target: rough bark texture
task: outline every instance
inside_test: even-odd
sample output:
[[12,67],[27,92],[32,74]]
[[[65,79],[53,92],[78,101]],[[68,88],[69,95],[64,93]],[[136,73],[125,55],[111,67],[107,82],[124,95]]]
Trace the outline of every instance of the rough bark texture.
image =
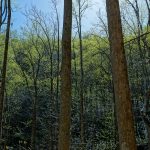
[[106,0],[107,14],[108,19],[109,37],[111,51],[112,63],[112,68],[114,85],[115,95],[116,112],[117,118],[118,127],[119,139],[120,150],[136,150],[136,143],[134,129],[134,124],[132,110],[130,94],[128,79],[127,71],[127,67],[124,48],[122,31],[120,15],[119,4],[118,0]]
[[61,76],[61,99],[60,114],[59,133],[59,142],[58,149],[61,150],[70,150],[70,119],[71,101],[71,37],[72,19],[72,0],[64,0],[64,21],[63,28],[62,47],[62,57]]

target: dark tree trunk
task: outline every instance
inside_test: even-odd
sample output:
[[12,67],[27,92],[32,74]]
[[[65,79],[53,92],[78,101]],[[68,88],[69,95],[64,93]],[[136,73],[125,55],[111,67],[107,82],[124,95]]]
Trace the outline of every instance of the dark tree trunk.
[[2,141],[2,128],[3,112],[4,97],[5,89],[6,78],[7,64],[8,53],[9,43],[10,33],[11,17],[11,2],[12,1],[8,0],[8,12],[7,25],[6,34],[5,41],[5,45],[4,54],[3,61],[2,76],[1,86],[0,95],[0,138]]

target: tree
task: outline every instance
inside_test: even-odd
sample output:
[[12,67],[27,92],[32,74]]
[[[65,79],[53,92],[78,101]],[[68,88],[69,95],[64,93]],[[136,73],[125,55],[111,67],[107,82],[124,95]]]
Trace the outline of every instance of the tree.
[[77,31],[79,39],[79,43],[80,55],[80,88],[79,92],[80,96],[80,136],[81,144],[81,148],[83,148],[84,140],[84,77],[83,60],[83,49],[82,32],[82,18],[85,11],[88,7],[88,3],[87,0],[77,0],[76,2],[77,4],[78,10],[77,12],[74,7],[74,13],[74,14],[77,26]]
[[60,113],[59,132],[59,142],[58,149],[61,150],[69,150],[70,148],[70,121],[71,113],[70,115],[71,107],[71,38],[72,20],[72,0],[64,0],[64,17],[63,26],[62,45],[62,56],[61,75],[61,100]]
[[3,112],[4,96],[5,90],[6,78],[7,64],[8,52],[10,33],[11,16],[11,2],[12,1],[8,0],[8,6],[7,10],[8,9],[7,24],[5,39],[5,44],[4,53],[3,60],[2,75],[1,87],[0,94],[0,139],[2,139],[2,128]]
[[60,26],[59,15],[57,5],[57,1],[56,0],[52,0],[53,5],[55,13],[56,13],[56,21],[57,35],[57,78],[56,93],[56,98],[58,104],[59,94],[59,78],[60,66],[59,68],[60,64]]
[[114,84],[115,99],[116,111],[118,127],[120,149],[123,150],[136,150],[136,145],[134,129],[134,125],[133,118],[131,101],[130,94],[128,79],[127,68],[124,46],[123,42],[123,38],[121,22],[119,6],[119,4],[118,0],[106,0],[107,16],[108,20],[109,38],[111,51],[112,65],[113,80]]
[[0,30],[1,32],[1,28],[2,26],[5,22],[7,18],[7,12],[8,14],[7,7],[7,0],[0,0]]

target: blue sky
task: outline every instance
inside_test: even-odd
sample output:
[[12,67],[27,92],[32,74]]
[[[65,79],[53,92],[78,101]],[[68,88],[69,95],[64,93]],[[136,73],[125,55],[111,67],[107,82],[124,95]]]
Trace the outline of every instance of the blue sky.
[[[21,26],[23,26],[25,23],[25,18],[23,14],[21,13],[26,9],[30,8],[31,6],[35,6],[42,11],[46,13],[49,13],[51,8],[50,7],[50,0],[15,0],[15,3],[13,7],[15,7],[15,11],[13,13],[13,21],[12,19],[13,25],[13,29],[15,29],[19,30]],[[92,26],[92,24],[97,23],[97,17],[96,13],[99,9],[100,7],[103,8],[104,8],[104,4],[103,0],[92,0],[92,7],[87,9],[85,16],[83,20],[83,30],[89,30]],[[62,16],[63,12],[63,0],[58,0],[59,4],[60,12],[59,11],[61,18]]]

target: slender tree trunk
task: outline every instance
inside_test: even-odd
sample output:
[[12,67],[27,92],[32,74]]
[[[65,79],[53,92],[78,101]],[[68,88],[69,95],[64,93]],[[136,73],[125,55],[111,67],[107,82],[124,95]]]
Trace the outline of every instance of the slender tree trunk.
[[132,110],[132,109],[129,86],[128,80],[127,67],[124,48],[122,31],[121,20],[120,15],[119,4],[118,0],[106,0],[107,14],[108,21],[109,37],[111,51],[112,63],[112,68],[114,87],[115,95],[116,111],[118,127],[119,137],[119,142],[120,150],[136,150],[136,143],[134,129],[134,124]]
[[32,128],[31,141],[31,150],[36,150],[35,144],[36,146],[36,100],[34,96],[33,100],[33,104],[31,105],[33,105],[32,116]]
[[83,77],[84,73],[83,68],[83,52],[82,35],[81,20],[81,4],[80,0],[78,1],[79,7],[79,25],[78,29],[79,39],[80,44],[79,42],[80,48],[80,134],[81,142],[81,146],[82,150],[84,148],[83,143],[84,145],[84,92],[83,94],[84,90],[84,85],[83,87],[84,82]]
[[3,112],[4,97],[5,89],[6,78],[7,64],[8,52],[10,33],[11,16],[11,2],[12,1],[8,0],[8,12],[7,25],[6,34],[5,41],[5,45],[4,54],[3,61],[2,76],[1,86],[0,95],[0,138],[2,141],[2,128]]
[[75,9],[74,12],[75,12],[75,16],[77,24],[78,32],[79,40],[80,56],[80,82],[79,86],[80,85],[79,89],[80,103],[80,143],[81,141],[80,145],[82,150],[84,147],[84,78],[83,63],[83,50],[82,35],[82,13],[84,4],[85,3],[81,4],[81,0],[77,0],[78,8],[78,16]]
[[2,0],[0,2],[0,30],[1,32],[2,20]]
[[[146,95],[147,89],[148,91],[149,79],[149,73],[146,61],[146,52],[149,48],[147,44],[146,39],[144,36],[141,36],[141,33],[143,33],[143,30],[142,25],[140,19],[140,13],[138,3],[138,1],[136,0],[135,1],[136,6],[134,7],[133,8],[133,3],[130,3],[134,10],[136,17],[138,28],[138,32],[137,43],[139,51],[140,57],[140,58],[142,61],[142,77],[143,75],[142,80],[143,85],[142,83],[143,90],[145,97],[145,104],[146,106],[148,102],[149,104],[149,99],[147,99]],[[148,146],[150,150],[150,128],[146,123],[146,127],[148,135]],[[148,9],[148,14],[150,10],[149,8],[148,1],[146,0],[147,7]],[[145,48],[143,50],[142,47],[141,40],[143,43]],[[150,19],[149,21],[148,19],[148,25],[149,23]],[[147,111],[146,109],[145,111]]]
[[[59,74],[60,68],[59,70],[60,60],[60,41],[59,37],[60,39],[59,35],[60,37],[59,25],[60,27],[59,23],[59,19],[57,9],[56,7],[57,21],[57,44],[58,48],[57,49],[57,89],[56,98],[58,103],[59,93]],[[58,104],[57,105],[58,107]]]
[[78,87],[77,76],[77,69],[76,56],[75,48],[74,41],[73,42],[72,48],[74,60],[74,77],[75,85],[74,89],[75,89],[74,93],[74,97],[77,98],[78,93],[78,89],[77,85]]
[[37,94],[38,96],[37,92],[38,94],[37,87],[37,79],[34,79],[34,94],[33,99],[32,110],[33,108],[32,113],[32,126],[31,141],[31,150],[36,150],[36,124],[37,120],[36,122],[37,118],[37,96],[38,98]]
[[53,137],[54,139],[53,134],[53,127],[54,129],[53,124],[53,120],[52,122],[53,119],[51,115],[52,112],[54,112],[54,108],[55,104],[54,102],[53,87],[53,54],[51,49],[50,55],[50,59],[51,69],[50,73],[51,77],[51,83],[50,92],[51,102],[52,106],[51,104],[52,108],[51,106],[50,117],[50,119],[49,124],[50,122],[49,127],[50,125],[50,130],[49,133],[50,131],[49,144],[49,150],[53,150]]
[[[59,18],[58,11],[56,5],[55,6],[56,13],[57,19],[57,79],[56,83],[57,81],[56,86],[56,118],[57,116],[56,122],[58,122],[58,117],[59,111],[58,106],[59,108],[59,92],[60,78],[59,80],[60,69],[59,64],[60,66],[60,29]],[[56,143],[56,149],[58,149],[58,141],[57,143],[58,139],[57,141],[58,137],[58,127],[57,125],[55,129]]]
[[71,109],[71,38],[72,20],[72,0],[64,0],[64,22],[63,27],[62,46],[62,57],[61,76],[61,98],[60,113],[59,132],[59,142],[58,149],[61,150],[70,150],[70,129],[71,113],[70,115]]
[[8,1],[9,0],[0,0],[0,30],[1,32],[1,28],[7,18],[8,10],[8,5],[7,7]]

